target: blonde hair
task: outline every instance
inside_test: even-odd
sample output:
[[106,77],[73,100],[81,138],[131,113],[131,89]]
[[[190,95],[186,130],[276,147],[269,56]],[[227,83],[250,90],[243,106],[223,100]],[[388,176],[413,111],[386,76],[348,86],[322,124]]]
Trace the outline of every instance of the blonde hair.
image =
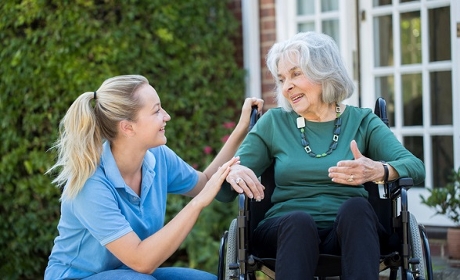
[[354,84],[347,72],[343,62],[337,45],[331,37],[325,34],[313,32],[302,32],[295,35],[291,38],[285,41],[274,44],[267,54],[266,63],[268,68],[276,82],[276,98],[280,107],[287,111],[292,111],[292,107],[282,94],[282,88],[278,78],[278,64],[280,60],[285,60],[297,65],[301,68],[303,73],[311,81],[322,85],[322,98],[324,103],[338,103],[350,97],[354,91]]
[[59,173],[53,181],[59,187],[65,186],[60,199],[73,198],[80,192],[88,178],[94,174],[99,163],[102,152],[102,146],[104,139],[110,142],[116,138],[118,132],[117,125],[122,120],[135,120],[137,113],[141,106],[136,90],[142,85],[150,83],[145,77],[138,75],[124,75],[106,79],[96,92],[86,92],[80,95],[73,103],[60,123],[59,130],[60,134],[53,148],[57,149],[58,153],[57,162],[46,173],[59,169]]

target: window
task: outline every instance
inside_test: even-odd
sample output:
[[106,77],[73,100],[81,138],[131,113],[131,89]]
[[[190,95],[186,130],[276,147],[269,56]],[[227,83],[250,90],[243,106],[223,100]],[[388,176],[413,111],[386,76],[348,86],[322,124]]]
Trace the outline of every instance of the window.
[[339,0],[325,0],[321,1],[317,0],[296,0],[297,4],[296,8],[297,12],[297,32],[313,31],[322,32],[332,37],[340,46],[339,29]]
[[453,111],[455,98],[453,91],[453,57],[451,51],[453,42],[451,36],[451,1],[441,0],[360,0],[360,9],[362,14],[360,27],[361,31],[359,36],[361,56],[361,91],[367,93],[361,95],[362,105],[369,106],[378,95],[386,98],[391,128],[403,144],[415,155],[424,161],[426,168],[426,181],[421,186],[435,187],[444,185],[455,164],[455,150],[459,150],[459,143],[454,141],[454,135],[458,134],[460,124],[455,120]]

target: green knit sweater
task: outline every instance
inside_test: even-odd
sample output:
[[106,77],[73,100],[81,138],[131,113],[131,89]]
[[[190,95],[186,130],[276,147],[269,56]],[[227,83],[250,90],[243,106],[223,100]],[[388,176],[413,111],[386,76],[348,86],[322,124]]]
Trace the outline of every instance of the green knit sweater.
[[[275,181],[276,187],[271,198],[274,205],[266,214],[265,219],[283,215],[291,211],[300,210],[309,213],[315,220],[319,228],[325,228],[331,226],[336,216],[338,209],[344,201],[352,197],[367,197],[367,193],[363,186],[351,186],[334,183],[328,176],[328,168],[336,165],[339,160],[352,160],[353,156],[350,147],[350,142],[355,139],[362,154],[374,160],[382,160],[394,167],[401,177],[413,177],[415,184],[423,181],[425,177],[425,169],[421,160],[417,158],[404,148],[388,127],[369,109],[347,106],[341,116],[342,120],[341,130],[337,148],[328,156],[320,158],[309,157],[301,143],[301,134],[297,126],[296,120],[298,116],[295,112],[287,112],[279,108],[270,109],[261,118],[249,133],[236,153],[240,158],[241,164],[253,170],[258,177],[274,160],[275,164]],[[333,135],[334,121],[324,122],[312,122],[306,121],[306,136],[314,153],[319,154],[327,151],[332,140]],[[222,201],[232,201],[238,194],[231,189],[229,184],[224,184],[216,199]]]

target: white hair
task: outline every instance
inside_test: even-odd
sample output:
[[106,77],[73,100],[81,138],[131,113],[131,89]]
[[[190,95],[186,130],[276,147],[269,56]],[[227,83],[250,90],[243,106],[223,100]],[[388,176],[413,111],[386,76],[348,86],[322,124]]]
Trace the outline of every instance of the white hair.
[[321,33],[311,32],[302,32],[297,34],[289,39],[282,42],[275,43],[269,51],[267,55],[266,63],[268,68],[275,80],[276,84],[276,98],[280,107],[287,111],[293,111],[291,106],[282,93],[282,87],[278,79],[278,65],[281,60],[288,61],[299,66],[303,73],[311,81],[322,85],[322,98],[324,103],[338,103],[350,97],[354,91],[354,84],[347,72],[343,62],[337,45],[333,39],[329,36]]

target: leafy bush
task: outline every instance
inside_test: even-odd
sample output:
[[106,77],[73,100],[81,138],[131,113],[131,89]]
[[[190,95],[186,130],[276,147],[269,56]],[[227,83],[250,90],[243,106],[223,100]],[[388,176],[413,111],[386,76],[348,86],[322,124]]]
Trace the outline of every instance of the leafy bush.
[[453,169],[451,174],[448,179],[449,179],[448,183],[444,186],[427,190],[431,193],[426,198],[420,194],[420,196],[422,203],[435,210],[435,215],[444,215],[454,223],[455,225],[460,226],[460,166],[457,170]]
[[[159,93],[162,103],[173,119],[168,125],[168,145],[188,162],[200,169],[204,168],[206,156],[212,156],[222,145],[221,140],[228,132],[223,123],[237,120],[243,99],[243,72],[235,63],[232,39],[238,25],[227,7],[227,1],[215,0],[198,0],[102,1],[88,0],[66,1],[21,1],[5,0],[0,2],[0,70],[0,127],[2,132],[0,136],[0,216],[0,275],[5,279],[41,279],[57,231],[56,226],[60,214],[59,203],[60,190],[51,185],[51,178],[43,174],[54,163],[55,153],[48,151],[56,139],[59,122],[72,102],[83,92],[96,90],[107,77],[123,74],[141,74],[147,77]],[[218,239],[234,214],[232,207],[214,202],[202,215],[196,227],[179,251],[167,263],[172,265],[180,264],[216,272]],[[167,220],[172,217],[189,199],[171,196]],[[214,151],[208,155],[203,150],[208,146]]]

